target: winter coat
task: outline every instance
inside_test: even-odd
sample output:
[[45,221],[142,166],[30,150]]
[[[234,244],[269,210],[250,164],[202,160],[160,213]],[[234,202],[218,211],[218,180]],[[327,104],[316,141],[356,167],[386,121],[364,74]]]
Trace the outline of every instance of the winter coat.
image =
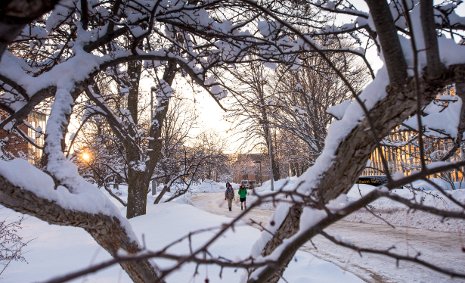
[[230,186],[226,188],[225,195],[225,199],[233,199],[234,197],[234,191],[232,187]]
[[247,193],[247,189],[244,187],[240,187],[238,193],[241,199],[242,198],[246,198]]

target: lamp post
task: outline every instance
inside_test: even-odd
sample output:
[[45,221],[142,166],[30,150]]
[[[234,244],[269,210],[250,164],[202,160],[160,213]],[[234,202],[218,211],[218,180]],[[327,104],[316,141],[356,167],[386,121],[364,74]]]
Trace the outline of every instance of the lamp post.
[[150,125],[152,125],[153,121],[153,99],[154,93],[156,90],[156,89],[153,85],[151,88],[150,95],[151,93],[150,98]]
[[268,124],[268,150],[270,161],[270,173],[271,191],[274,191],[274,184],[273,167],[272,148],[272,146],[271,141],[272,143],[271,134],[271,126],[270,128]]
[[261,186],[262,182],[262,180],[261,161],[259,160],[253,162],[259,165],[259,171],[258,180]]
[[[153,86],[152,85],[150,92],[150,129],[153,125],[153,115],[153,106],[154,108],[153,101],[154,93],[156,90],[157,89]],[[156,191],[157,183],[155,178],[154,177],[151,181],[152,195],[156,195]]]
[[155,178],[154,177],[151,181],[152,194],[153,196],[157,194],[156,193],[157,183]]
[[270,166],[270,171],[271,191],[274,191],[274,184],[273,167],[272,148],[272,144],[271,129],[270,122],[268,121],[264,122],[263,120],[259,123],[263,125],[266,137],[265,138],[267,141],[268,150]]

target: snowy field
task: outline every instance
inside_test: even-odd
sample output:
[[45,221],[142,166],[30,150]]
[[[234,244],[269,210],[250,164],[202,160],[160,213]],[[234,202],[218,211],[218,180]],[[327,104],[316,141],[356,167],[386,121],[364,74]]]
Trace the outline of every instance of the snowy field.
[[[465,225],[464,221],[452,219],[445,219],[422,212],[418,211],[408,211],[406,206],[389,199],[381,198],[372,203],[370,207],[375,214],[382,217],[391,224],[397,226],[426,229],[437,231],[444,231],[465,233]],[[430,185],[422,181],[418,181],[413,183],[414,190],[405,188],[393,190],[393,192],[405,198],[411,199],[415,199],[423,204],[441,209],[451,209],[462,210]],[[346,221],[376,224],[384,224],[384,222],[367,210],[363,209],[345,218]],[[439,179],[434,179],[434,182],[444,188],[447,193],[462,203],[465,203],[465,184],[456,183],[455,187],[460,189],[452,190],[449,184]],[[347,195],[348,201],[353,201],[359,198],[375,188],[370,185],[364,185],[354,185]],[[285,180],[276,180],[274,186],[275,190],[291,188],[295,185],[296,178],[292,178]],[[270,190],[271,186],[269,180],[260,187],[256,187],[256,195],[262,195],[267,194]],[[261,206],[267,209],[274,209],[271,204]],[[208,187],[203,186],[205,191],[208,191]],[[250,197],[252,202],[254,197]]]
[[[462,272],[465,265],[463,254],[461,250],[465,241],[463,230],[463,223],[457,222],[461,229],[456,233],[457,227],[450,227],[447,221],[443,222],[426,214],[408,212],[406,208],[385,199],[381,199],[372,204],[372,211],[378,214],[384,211],[391,218],[390,223],[395,224],[395,228],[388,225],[363,210],[354,214],[357,219],[348,219],[356,222],[341,221],[328,228],[326,232],[345,241],[365,247],[384,250],[395,246],[395,250],[401,253],[421,253],[420,258],[441,266]],[[367,282],[403,283],[420,282],[433,282],[442,283],[465,282],[465,280],[454,279],[415,264],[402,261],[398,264],[393,260],[380,255],[360,254],[355,251],[343,248],[330,242],[320,235],[312,239],[312,244],[308,243],[301,248],[308,251],[320,258],[334,263],[346,270],[355,274]],[[216,214],[232,217],[236,216],[240,213],[239,204],[233,204],[233,212],[228,212],[224,201],[224,190],[212,190],[210,185],[204,185],[200,190],[208,193],[193,195],[191,199],[196,206]],[[417,198],[427,204],[437,207],[452,207],[450,203],[442,198],[429,187],[423,186],[423,192],[414,191]],[[254,210],[246,217],[258,222],[266,223],[272,212],[269,205],[261,205],[265,210]],[[374,188],[372,186],[355,186],[346,197],[350,200],[354,200]],[[269,183],[257,189],[257,194],[266,194],[270,192]],[[463,190],[451,191],[447,192],[462,200]],[[408,196],[413,193],[409,190],[396,190],[396,194]],[[276,182],[275,190],[280,190],[285,180]],[[425,230],[428,225],[436,229]],[[248,200],[252,201],[254,197],[249,195]],[[290,185],[295,181],[290,179]],[[417,218],[421,221],[411,221]],[[454,265],[449,264],[454,261]]]
[[[26,215],[20,235],[30,242],[26,248],[25,256],[27,263],[13,262],[0,277],[1,282],[41,282],[66,273],[95,264],[110,258],[109,254],[98,246],[90,236],[81,229],[51,225]],[[218,227],[231,220],[227,217],[211,214],[188,204],[192,194],[203,193],[216,193],[224,191],[224,183],[206,182],[194,187],[191,193],[178,198],[175,202],[154,206],[150,204],[147,215],[129,220],[132,226],[141,241],[151,250],[157,250],[190,232],[206,228]],[[299,252],[284,275],[289,282],[362,282],[359,278],[343,270],[331,263],[323,261],[305,252]],[[406,217],[406,208],[391,201],[381,199],[373,203],[373,208],[391,223],[400,226],[418,227],[446,231],[465,231],[464,223],[458,222],[441,221],[419,213],[411,213]],[[230,231],[211,248],[215,255],[233,259],[249,257],[252,246],[259,235],[259,231],[243,223],[234,232]],[[220,270],[215,267],[200,267],[198,275],[194,276],[195,265],[189,264],[168,278],[168,282],[204,282],[205,278],[209,278],[211,282],[240,282],[242,272],[225,268],[220,279]],[[129,278],[119,266],[114,266],[97,273],[81,278],[72,282],[130,282]],[[415,196],[427,204],[437,207],[450,207],[451,204],[431,189],[424,192],[416,192]],[[361,211],[349,217],[349,221],[372,223],[380,220],[369,213]],[[347,196],[350,199],[354,199],[374,188],[366,185],[354,186]],[[6,208],[0,208],[0,219],[16,220],[21,215]],[[194,237],[194,246],[198,246],[207,240],[216,229],[203,233]],[[184,242],[174,246],[171,251],[178,253],[187,252],[188,244]],[[461,201],[465,200],[465,189],[448,191]],[[266,194],[270,189],[269,182],[256,189],[257,194]],[[174,263],[165,260],[156,262],[163,267],[168,267]],[[404,196],[412,195],[411,191],[403,189],[395,192]],[[286,181],[282,180],[275,183],[275,189],[281,188]],[[125,208],[116,201],[114,202],[124,216]],[[126,194],[122,188],[120,197],[125,198]],[[293,180],[288,180],[287,185],[292,186]],[[149,204],[153,201],[153,197],[149,195]],[[255,196],[249,196],[250,201],[254,201]],[[271,209],[271,205],[263,208]],[[232,185],[237,188],[237,184]]]
[[[51,225],[26,215],[20,235],[30,242],[26,248],[25,257],[29,263],[13,262],[0,277],[0,282],[41,282],[66,273],[95,264],[110,258],[109,254],[97,245],[91,237],[81,229]],[[163,204],[155,206],[149,205],[147,215],[131,219],[130,223],[141,241],[151,250],[157,250],[190,232],[205,228],[219,227],[223,223],[229,222],[231,218],[210,214],[185,203],[186,198],[182,197],[174,203]],[[335,265],[321,260],[305,252],[299,252],[284,275],[289,282],[301,283],[314,282],[362,282],[359,278],[341,269]],[[244,224],[220,239],[211,249],[214,254],[233,259],[249,257],[252,246],[259,235],[259,230]],[[205,282],[206,277],[212,282],[228,282],[235,283],[240,282],[242,272],[229,269],[223,270],[222,277],[219,277],[220,271],[217,267],[201,267],[197,276],[193,276],[195,268],[194,264],[188,264],[168,278],[168,282]],[[118,265],[79,279],[72,282],[131,282],[128,277]],[[198,192],[217,192],[222,190],[221,185],[213,183],[205,183],[194,190]],[[6,208],[0,208],[0,218],[17,219],[20,215]],[[213,231],[201,234],[193,238],[194,246],[202,244],[212,235]],[[174,246],[171,251],[181,253],[188,251],[188,243],[184,242]],[[167,261],[156,261],[161,267],[168,267],[174,263]],[[115,201],[120,210],[124,214],[124,208]]]

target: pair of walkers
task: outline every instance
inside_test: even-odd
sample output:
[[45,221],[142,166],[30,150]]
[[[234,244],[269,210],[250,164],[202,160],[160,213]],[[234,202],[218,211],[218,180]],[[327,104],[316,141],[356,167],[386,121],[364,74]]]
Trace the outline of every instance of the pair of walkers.
[[[228,207],[230,212],[232,209],[232,202],[234,198],[234,191],[231,184],[228,182],[226,183],[225,200],[229,201],[228,202]],[[248,193],[246,187],[241,184],[241,185],[238,191],[240,201],[241,205],[241,210],[246,209],[246,197]]]

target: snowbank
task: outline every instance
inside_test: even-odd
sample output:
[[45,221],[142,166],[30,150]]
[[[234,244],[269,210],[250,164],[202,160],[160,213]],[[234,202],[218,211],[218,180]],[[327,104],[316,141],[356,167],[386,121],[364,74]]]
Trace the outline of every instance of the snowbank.
[[[406,206],[386,198],[381,198],[374,202],[369,206],[376,216],[380,216],[391,224],[398,226],[426,229],[438,231],[461,232],[465,232],[465,222],[454,219],[446,219],[423,212],[419,211],[409,211]],[[441,209],[459,209],[455,204],[438,191],[435,187],[428,183],[423,181],[417,181],[413,183],[414,190],[405,188],[393,190],[393,192],[405,198],[414,199],[426,205]],[[454,198],[465,204],[465,184],[455,183],[454,188],[463,188],[452,190],[452,185],[440,179],[431,180],[445,190]],[[375,224],[384,224],[386,223],[365,209],[362,209],[345,218],[346,221],[359,222]],[[354,185],[347,195],[349,201],[356,200],[375,188],[372,185]],[[279,180],[274,182],[275,191],[280,189],[287,190],[293,188],[297,183],[297,178],[290,178]],[[260,187],[255,188],[257,195],[265,195],[271,192],[271,185],[268,180]],[[261,205],[263,209],[275,209],[272,203]],[[252,202],[256,197],[252,196],[250,198]]]
[[[28,240],[32,240],[27,247],[26,259],[30,263],[13,262],[1,277],[2,282],[32,282],[43,281],[62,274],[97,263],[110,258],[109,254],[98,246],[88,234],[81,229],[69,227],[50,225],[32,217],[27,217],[24,222],[24,228],[19,232]],[[192,236],[192,245],[194,249],[207,241],[223,223],[229,223],[232,219],[205,212],[189,205],[176,203],[167,203],[154,206],[149,204],[147,215],[133,218],[130,222],[138,238],[151,250],[158,250],[191,232],[211,227],[213,230]],[[321,260],[306,252],[298,252],[284,275],[288,281],[296,283],[302,282],[363,282],[357,277],[344,271],[335,265]],[[250,256],[251,247],[260,232],[246,224],[226,233],[210,249],[213,255],[236,260]],[[195,276],[195,264],[188,264],[168,277],[167,282],[202,282],[207,278],[212,282],[223,282],[238,283],[243,275],[242,271],[229,268],[223,269],[221,277],[219,267],[211,266],[201,266]],[[85,279],[81,278],[72,282],[131,282],[128,277],[118,265],[94,274],[88,275]],[[188,253],[189,247],[187,240],[170,247],[169,252],[180,254]],[[0,218],[11,218],[19,215],[8,209],[0,209]],[[156,260],[157,264],[164,268],[171,266],[176,263],[168,260]],[[123,213],[124,208],[120,207]]]
[[[409,211],[407,207],[389,199],[381,198],[372,203],[370,206],[372,213],[365,209],[363,209],[345,218],[347,221],[377,224],[386,224],[379,217],[394,225],[408,227],[425,229],[438,231],[461,232],[465,232],[465,224],[463,220],[451,219],[447,219],[420,211]],[[407,199],[414,199],[426,205],[440,209],[455,210],[460,210],[454,203],[442,194],[430,186],[424,185],[425,190],[398,189],[393,192]],[[368,185],[355,185],[348,194],[349,199],[355,199],[373,189],[373,187]],[[465,203],[465,189],[447,190],[450,195],[462,203]],[[414,185],[418,188],[417,186],[420,182]]]

